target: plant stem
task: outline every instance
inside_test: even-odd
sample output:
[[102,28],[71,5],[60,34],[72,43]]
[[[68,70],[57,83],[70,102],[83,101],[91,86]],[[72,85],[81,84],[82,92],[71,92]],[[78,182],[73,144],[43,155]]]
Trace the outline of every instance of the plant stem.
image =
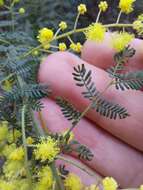
[[35,119],[34,115],[33,110],[29,111],[31,112],[31,116],[33,123],[34,126],[37,134],[43,136],[45,136],[45,134],[42,128],[38,126],[37,122],[38,123],[39,122],[35,121]]
[[48,129],[42,116],[41,110],[40,112],[39,110],[38,114],[41,126],[44,131],[44,132],[48,133]]
[[81,13],[78,13],[75,21],[74,28],[74,32],[76,30],[79,18],[80,14]]
[[12,25],[12,29],[13,33],[15,28],[14,27],[14,15],[13,10],[14,4],[14,0],[11,2],[10,9],[11,15]]
[[96,24],[98,22],[101,14],[101,10],[99,10],[96,20]]
[[[74,123],[67,132],[66,136],[67,134],[68,136],[71,132],[76,126],[80,121],[89,111],[92,107],[94,102],[95,103],[96,103],[96,99],[98,98],[94,97],[93,97],[92,101],[85,109],[81,114],[77,121],[77,122]],[[108,88],[113,84],[113,80],[111,80],[104,90],[100,93],[100,97],[101,96],[105,93],[105,90],[106,92]]]
[[117,18],[116,24],[118,24],[122,13],[122,11],[120,11]]
[[0,42],[7,44],[11,45],[9,44],[12,44],[6,40],[2,39],[0,39]]
[[[71,34],[81,33],[79,32],[84,32],[89,28],[87,27],[83,28],[77,29],[76,30],[72,30],[63,34],[60,35],[55,38],[54,38],[50,41],[47,42],[50,43],[56,40],[57,40],[73,35]],[[121,24],[123,23],[119,24],[114,23],[112,24],[108,24],[104,25],[105,28],[109,28],[120,27],[125,27],[123,28],[127,27],[131,27],[134,25],[132,24]],[[26,53],[19,57],[19,59],[22,59],[28,56],[35,50],[37,50],[41,48],[43,46],[41,45],[38,46],[33,48]]]
[[22,121],[21,125],[22,131],[22,138],[24,149],[25,155],[24,153],[25,157],[25,167],[27,176],[30,182],[31,180],[31,175],[29,170],[28,161],[28,156],[26,142],[25,126],[25,116],[26,106],[25,104],[22,108],[22,118],[21,123]]
[[88,170],[88,166],[87,168],[84,164],[78,163],[77,162],[65,157],[58,155],[57,158],[66,162],[70,164],[75,166],[83,171],[92,177],[95,176],[96,176],[94,172],[92,172],[89,168]]
[[57,185],[57,190],[64,190],[64,186],[61,180],[61,178],[58,174],[57,170],[55,166],[55,162],[53,162],[53,164],[52,162],[50,166],[53,173],[54,178],[55,177]]
[[12,73],[0,81],[0,85],[1,84],[5,81],[12,77],[13,75],[14,77],[14,73]]

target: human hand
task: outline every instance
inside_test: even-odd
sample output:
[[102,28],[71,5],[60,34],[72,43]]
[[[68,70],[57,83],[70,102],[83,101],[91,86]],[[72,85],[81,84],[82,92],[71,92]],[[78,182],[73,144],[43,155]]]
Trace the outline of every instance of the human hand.
[[[143,108],[142,103],[143,99],[143,95],[142,91],[135,91],[131,90],[125,91],[117,91],[113,85],[104,95],[107,99],[119,104],[126,108],[131,116],[125,119],[121,119],[111,120],[99,115],[96,111],[92,110],[81,120],[74,130],[75,137],[79,142],[88,146],[95,156],[92,161],[83,163],[94,171],[98,172],[102,176],[111,176],[115,178],[122,187],[136,187],[143,183],[143,139],[143,116],[142,118]],[[97,44],[93,42],[86,42],[83,49],[81,59],[74,55],[67,52],[63,53],[59,52],[51,55],[46,58],[40,66],[39,75],[39,81],[51,85],[53,93],[52,95],[52,99],[43,99],[44,106],[42,113],[44,119],[49,129],[54,132],[60,132],[66,130],[70,123],[63,117],[59,107],[54,100],[55,96],[61,96],[67,99],[80,110],[83,111],[89,103],[86,99],[82,97],[80,89],[76,86],[72,76],[73,68],[75,65],[84,63],[86,68],[92,70],[92,77],[98,90],[102,91],[111,80],[105,70],[113,64],[113,57],[114,53],[108,42],[109,38],[108,35],[102,44]],[[136,70],[143,69],[142,41],[137,39],[132,42],[132,46],[137,50],[136,54],[129,62],[128,70]],[[88,176],[81,171],[72,167],[70,169],[75,172],[81,177],[85,184],[95,183],[95,179]]]

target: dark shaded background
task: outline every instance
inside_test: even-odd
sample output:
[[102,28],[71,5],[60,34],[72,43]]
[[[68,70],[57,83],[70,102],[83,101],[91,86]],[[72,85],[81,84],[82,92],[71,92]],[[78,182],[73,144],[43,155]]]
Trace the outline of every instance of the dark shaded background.
[[[15,11],[19,11],[17,10],[21,7],[25,7],[26,13],[22,16],[17,14],[15,17],[16,24],[17,22],[16,30],[21,31],[28,33],[28,35],[35,38],[37,35],[39,29],[43,27],[49,27],[55,30],[56,31],[58,27],[59,22],[62,20],[67,22],[68,24],[68,28],[69,30],[73,28],[75,20],[77,13],[77,8],[78,4],[83,3],[87,4],[88,12],[83,16],[81,16],[77,27],[81,27],[88,26],[90,23],[95,22],[98,12],[98,5],[100,1],[101,0],[23,0],[19,2],[21,3],[16,4]],[[120,0],[107,0],[107,1],[109,5],[108,11],[101,15],[101,17],[100,21],[107,24],[108,23],[112,23],[116,21],[118,13],[120,11],[118,7],[119,1]],[[136,0],[135,5],[135,11],[128,15],[123,14],[121,17],[121,22],[123,23],[127,23],[131,22],[135,20],[139,14],[143,13],[143,0]],[[0,21],[4,21],[8,20],[8,22],[11,18],[11,16],[6,14],[6,15],[2,13],[6,9],[2,8],[0,10]],[[9,29],[5,27],[1,27],[4,22],[0,22],[0,32],[2,31],[6,31]],[[81,36],[77,36],[78,40],[80,41],[84,38],[80,35]],[[10,0],[5,0],[6,4],[10,4],[9,3]]]
[[[27,26],[29,23],[29,28],[31,25],[31,28],[36,29],[40,28],[44,26],[48,26],[50,27],[57,28],[59,21],[64,20],[68,22],[71,29],[73,26],[73,24],[75,20],[76,12],[76,8],[79,3],[86,3],[86,4],[88,8],[88,13],[84,16],[81,17],[79,24],[81,26],[86,26],[90,23],[95,21],[98,11],[98,4],[101,0],[24,0],[22,1],[23,7],[25,7],[27,11],[26,19],[27,21]],[[109,7],[108,11],[101,16],[101,21],[103,21],[103,23],[112,23],[116,21],[119,10],[118,8],[119,0],[107,0]],[[135,4],[135,11],[128,15],[122,15],[121,20],[122,22],[127,23],[127,22],[135,20],[138,14],[143,13],[143,0],[137,0]]]

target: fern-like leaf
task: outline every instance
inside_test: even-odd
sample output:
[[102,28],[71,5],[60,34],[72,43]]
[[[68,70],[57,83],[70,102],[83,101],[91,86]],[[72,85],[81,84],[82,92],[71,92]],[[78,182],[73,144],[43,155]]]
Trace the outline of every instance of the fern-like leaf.
[[61,98],[62,97],[57,97],[57,102],[56,100],[57,104],[61,107],[61,110],[63,114],[68,120],[72,121],[72,124],[75,124],[78,120],[81,114],[79,111],[77,111],[75,107],[65,99]]
[[86,71],[84,64],[81,65],[76,66],[78,67],[74,67],[74,71],[73,76],[77,86],[84,87],[86,88],[86,91],[82,92],[82,93],[86,99],[87,98],[92,101],[92,108],[96,110],[99,114],[103,116],[108,117],[111,119],[115,119],[118,117],[121,119],[125,118],[130,115],[128,114],[126,109],[117,104],[110,102],[102,97],[101,93],[96,89],[94,82],[92,82],[91,71]]
[[[115,75],[120,72],[124,70],[125,65],[128,61],[129,59],[135,55],[135,49],[134,49],[129,46],[128,46],[126,47],[125,47],[123,51],[116,53],[114,56],[115,65],[108,69],[107,70],[107,71],[109,74],[111,69],[112,71],[113,74],[114,72],[114,76]],[[111,75],[109,76],[113,77],[113,75]]]
[[[135,90],[139,90],[143,88],[143,71],[137,71],[135,72],[131,72],[123,74],[117,74],[114,76],[115,80],[115,85],[116,89],[124,90],[128,89],[126,90],[130,89]],[[112,72],[110,69],[110,75],[112,74],[111,71]]]

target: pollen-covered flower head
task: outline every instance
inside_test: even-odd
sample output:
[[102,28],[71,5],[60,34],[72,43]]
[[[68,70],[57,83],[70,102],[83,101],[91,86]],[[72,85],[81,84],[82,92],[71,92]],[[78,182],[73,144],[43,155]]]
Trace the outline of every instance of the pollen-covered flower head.
[[80,53],[82,49],[82,46],[80,42],[76,42],[78,43],[72,43],[70,44],[70,48],[74,51],[78,53]]
[[37,160],[41,160],[41,162],[48,160],[50,162],[52,162],[60,151],[60,149],[58,145],[58,142],[49,136],[50,137],[45,138],[47,139],[43,138],[41,139],[40,143],[39,143],[35,146],[37,147],[34,151],[35,157]]
[[86,39],[91,40],[98,42],[100,42],[104,40],[106,29],[101,23],[94,23],[90,25],[85,32]]
[[80,4],[78,7],[78,12],[82,15],[84,15],[87,11],[86,5],[84,4]]
[[133,11],[133,3],[137,0],[120,0],[119,5],[119,9],[120,7],[121,11],[127,14],[128,14]]
[[17,148],[13,151],[11,153],[9,156],[10,161],[11,160],[15,160],[20,161],[24,159],[24,148],[23,147],[19,147]]
[[134,39],[134,35],[132,34],[127,33],[129,32],[116,32],[112,34],[111,39],[112,37],[111,41],[113,42],[111,42],[114,49],[118,52],[122,51],[127,45],[129,45],[130,42]]
[[118,187],[118,185],[115,179],[111,177],[107,177],[102,180],[103,188],[105,190],[116,190]]
[[98,6],[100,10],[100,11],[105,12],[108,8],[108,6],[107,1],[101,1]]
[[64,182],[64,187],[65,185],[66,190],[81,190],[83,185],[82,184],[80,178],[76,175],[72,173],[70,173],[67,177]]
[[8,135],[8,122],[6,121],[4,121],[0,123],[0,141],[6,140]]
[[46,166],[42,168],[38,173],[38,182],[36,186],[36,190],[51,189],[53,184],[54,180],[52,173],[52,172],[49,166]]
[[59,43],[59,51],[64,51],[68,48],[67,47],[65,43]]
[[15,190],[16,188],[15,184],[11,181],[0,180],[0,189],[3,190]]
[[63,21],[62,20],[59,24],[59,28],[62,30],[65,30],[67,27],[67,23]]
[[47,28],[42,28],[44,29],[39,30],[39,35],[37,36],[38,40],[43,46],[46,50],[47,48],[48,50],[49,46],[48,42],[53,39],[54,34],[52,30]]

